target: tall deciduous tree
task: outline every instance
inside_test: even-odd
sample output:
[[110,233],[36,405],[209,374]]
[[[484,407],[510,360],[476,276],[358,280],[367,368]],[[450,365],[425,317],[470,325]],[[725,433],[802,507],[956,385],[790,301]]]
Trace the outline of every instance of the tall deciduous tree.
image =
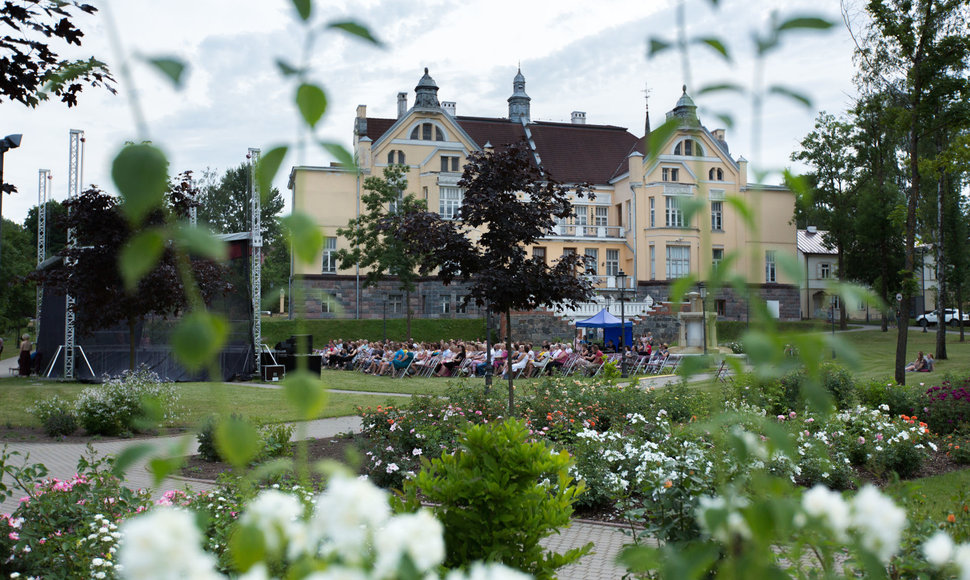
[[[208,169],[204,171],[199,188],[198,209],[198,219],[218,233],[229,233],[248,232],[251,227],[251,171],[249,163],[243,163],[237,167],[227,169],[221,178],[217,178],[215,173]],[[269,246],[281,238],[279,218],[284,206],[284,201],[279,190],[275,187],[262,195],[260,213],[261,229],[264,245]]]
[[[35,316],[35,303],[34,284],[24,284],[24,278],[33,270],[36,263],[36,248],[27,231],[22,226],[4,218],[2,231],[4,256],[0,270],[0,332],[22,328],[26,319]],[[17,339],[7,343],[8,349],[18,343]]]
[[[129,366],[134,369],[137,325],[150,315],[166,316],[178,314],[187,304],[175,254],[171,247],[165,247],[157,266],[141,278],[133,291],[127,291],[118,265],[120,252],[136,233],[121,210],[117,198],[93,187],[65,204],[69,209],[68,226],[74,228],[77,243],[63,251],[65,261],[74,265],[56,269],[40,274],[46,284],[71,294],[75,299],[75,323],[81,332],[94,331],[125,322],[129,332]],[[208,260],[198,259],[191,262],[193,276],[206,302],[228,291],[227,274],[224,268]],[[185,216],[190,201],[183,193],[187,180],[183,175],[172,183],[168,195],[169,211]],[[155,210],[141,224],[146,228],[162,224],[164,220],[160,210]]]
[[419,268],[427,257],[417,246],[400,237],[397,232],[398,228],[416,214],[424,214],[427,210],[425,202],[405,193],[407,186],[406,165],[391,165],[384,169],[383,177],[369,177],[364,181],[361,199],[364,209],[360,216],[349,221],[347,227],[336,230],[337,234],[347,239],[350,247],[341,249],[335,254],[341,269],[359,266],[366,270],[364,287],[375,286],[388,275],[394,277],[400,290],[404,292],[407,327],[407,338],[411,339],[411,323],[413,312],[411,308],[411,294],[414,290]]
[[[55,200],[50,200],[47,205],[46,224],[46,253],[49,257],[61,252],[66,244],[67,230],[66,222],[67,216],[66,206]],[[24,227],[36,244],[38,231],[38,212],[42,209],[38,206],[34,206],[29,209],[24,223]]]
[[[868,84],[887,90],[901,87],[901,96],[906,100],[902,110],[907,128],[908,180],[905,226],[905,259],[902,292],[907,305],[916,291],[913,277],[917,228],[917,207],[920,199],[922,179],[920,167],[924,138],[937,128],[936,115],[939,103],[946,98],[941,79],[964,76],[966,70],[970,44],[967,34],[967,0],[870,0],[866,8],[872,24],[863,38],[858,53],[862,69],[860,74]],[[895,380],[904,385],[909,313],[904,306],[900,311],[895,364]]]
[[[904,249],[903,230],[905,211],[905,197],[902,190],[902,170],[900,166],[900,153],[905,147],[905,137],[899,126],[891,106],[892,98],[887,92],[863,96],[850,113],[854,128],[853,143],[857,201],[853,223],[854,235],[846,250],[846,267],[856,280],[871,287],[886,304],[895,303],[893,297],[900,285],[900,273],[904,264]],[[888,313],[882,312],[882,331],[888,331]]]
[[[429,258],[423,268],[439,267],[439,276],[446,284],[458,279],[469,284],[466,299],[497,314],[504,314],[506,321],[506,349],[511,353],[511,310],[531,310],[539,307],[587,300],[592,295],[592,285],[579,274],[584,263],[579,255],[565,255],[550,266],[544,258],[527,256],[527,248],[552,231],[556,218],[569,218],[573,212],[570,194],[580,198],[590,194],[587,185],[568,187],[558,182],[537,165],[527,143],[521,142],[504,148],[469,154],[459,186],[465,190],[459,221],[443,221],[435,214],[423,214],[401,229],[401,236],[420,246]],[[513,375],[509,372],[509,412],[514,413]]]
[[[839,279],[848,280],[845,257],[847,248],[853,238],[856,201],[854,186],[854,174],[855,170],[852,133],[854,129],[851,124],[823,111],[817,117],[814,130],[801,141],[801,150],[792,154],[792,159],[804,161],[814,168],[812,180],[815,186],[813,202],[816,208],[826,213],[828,234],[825,240],[826,245],[836,250]],[[846,330],[846,304],[840,300],[840,329]]]
[[73,0],[33,0],[25,2],[4,2],[0,7],[0,28],[4,31],[0,36],[0,104],[6,100],[19,102],[29,107],[34,107],[47,98],[46,91],[51,91],[70,107],[76,105],[78,95],[87,84],[94,87],[103,86],[113,93],[113,80],[106,65],[96,59],[80,60],[62,59],[51,46],[53,40],[79,46],[84,33],[71,21],[80,12],[91,14],[97,11],[93,6]]

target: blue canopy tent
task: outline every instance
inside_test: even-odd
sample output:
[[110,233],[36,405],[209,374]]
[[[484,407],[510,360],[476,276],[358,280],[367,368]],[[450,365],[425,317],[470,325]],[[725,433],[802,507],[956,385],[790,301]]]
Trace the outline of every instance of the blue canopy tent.
[[[580,328],[602,328],[604,335],[604,344],[612,340],[614,345],[619,346],[621,320],[604,308],[603,310],[588,319],[577,321],[576,326]],[[623,330],[624,336],[624,345],[633,345],[633,320],[626,320]]]

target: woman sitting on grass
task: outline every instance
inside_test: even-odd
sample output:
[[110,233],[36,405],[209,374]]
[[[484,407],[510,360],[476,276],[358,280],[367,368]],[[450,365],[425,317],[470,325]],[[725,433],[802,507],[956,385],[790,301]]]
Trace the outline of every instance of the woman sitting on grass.
[[923,351],[919,351],[916,360],[905,367],[905,371],[910,372],[923,372],[926,367],[926,360]]

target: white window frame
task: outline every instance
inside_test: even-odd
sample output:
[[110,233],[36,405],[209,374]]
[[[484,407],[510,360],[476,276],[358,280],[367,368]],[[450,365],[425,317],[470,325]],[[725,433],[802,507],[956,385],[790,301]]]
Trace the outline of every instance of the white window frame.
[[766,250],[765,255],[765,277],[766,283],[777,283],[776,250]]
[[584,248],[584,260],[586,264],[592,263],[592,273],[595,275],[599,274],[598,249],[596,248]]
[[686,227],[684,212],[681,207],[680,197],[676,196],[665,196],[665,227],[670,228],[682,228]]
[[662,181],[667,182],[679,182],[679,168],[675,167],[662,167]]
[[337,241],[336,237],[329,236],[325,238],[322,255],[322,261],[321,274],[336,274],[337,270],[337,261],[336,257],[337,245]]
[[668,280],[686,277],[690,274],[690,246],[684,245],[666,245],[666,274]]
[[650,214],[649,219],[651,228],[655,228],[655,198],[650,196],[649,201],[649,212]]
[[819,263],[819,279],[829,279],[831,276],[831,263]]
[[388,309],[388,313],[393,314],[403,314],[403,294],[389,294],[387,298]]
[[463,192],[461,188],[449,186],[439,186],[439,214],[443,219],[450,220],[460,219],[460,210],[463,203]]
[[712,248],[712,265],[715,270],[724,259],[724,248]]
[[605,258],[605,274],[608,276],[616,276],[619,272],[619,261],[620,261],[618,249],[606,249]]
[[608,218],[609,208],[605,206],[596,206],[594,212],[595,212],[594,219],[594,226],[608,226]]
[[712,231],[723,231],[723,202],[719,201],[711,201],[711,227]]

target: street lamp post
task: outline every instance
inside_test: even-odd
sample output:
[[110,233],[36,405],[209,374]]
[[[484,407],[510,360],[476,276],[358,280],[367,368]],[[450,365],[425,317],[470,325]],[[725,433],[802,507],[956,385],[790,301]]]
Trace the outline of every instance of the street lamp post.
[[22,134],[10,134],[0,141],[0,250],[2,250],[2,206],[3,194],[5,191],[3,177],[4,154],[10,149],[14,149],[20,146]]
[[703,353],[706,357],[708,353],[707,338],[706,304],[707,289],[704,282],[702,281],[698,283],[700,297],[702,302],[702,310],[703,336]]
[[625,351],[625,288],[627,275],[620,269],[615,277],[619,286],[620,292],[620,297],[619,297],[621,313],[621,322],[619,344],[619,348],[621,364],[621,378],[628,378]]

